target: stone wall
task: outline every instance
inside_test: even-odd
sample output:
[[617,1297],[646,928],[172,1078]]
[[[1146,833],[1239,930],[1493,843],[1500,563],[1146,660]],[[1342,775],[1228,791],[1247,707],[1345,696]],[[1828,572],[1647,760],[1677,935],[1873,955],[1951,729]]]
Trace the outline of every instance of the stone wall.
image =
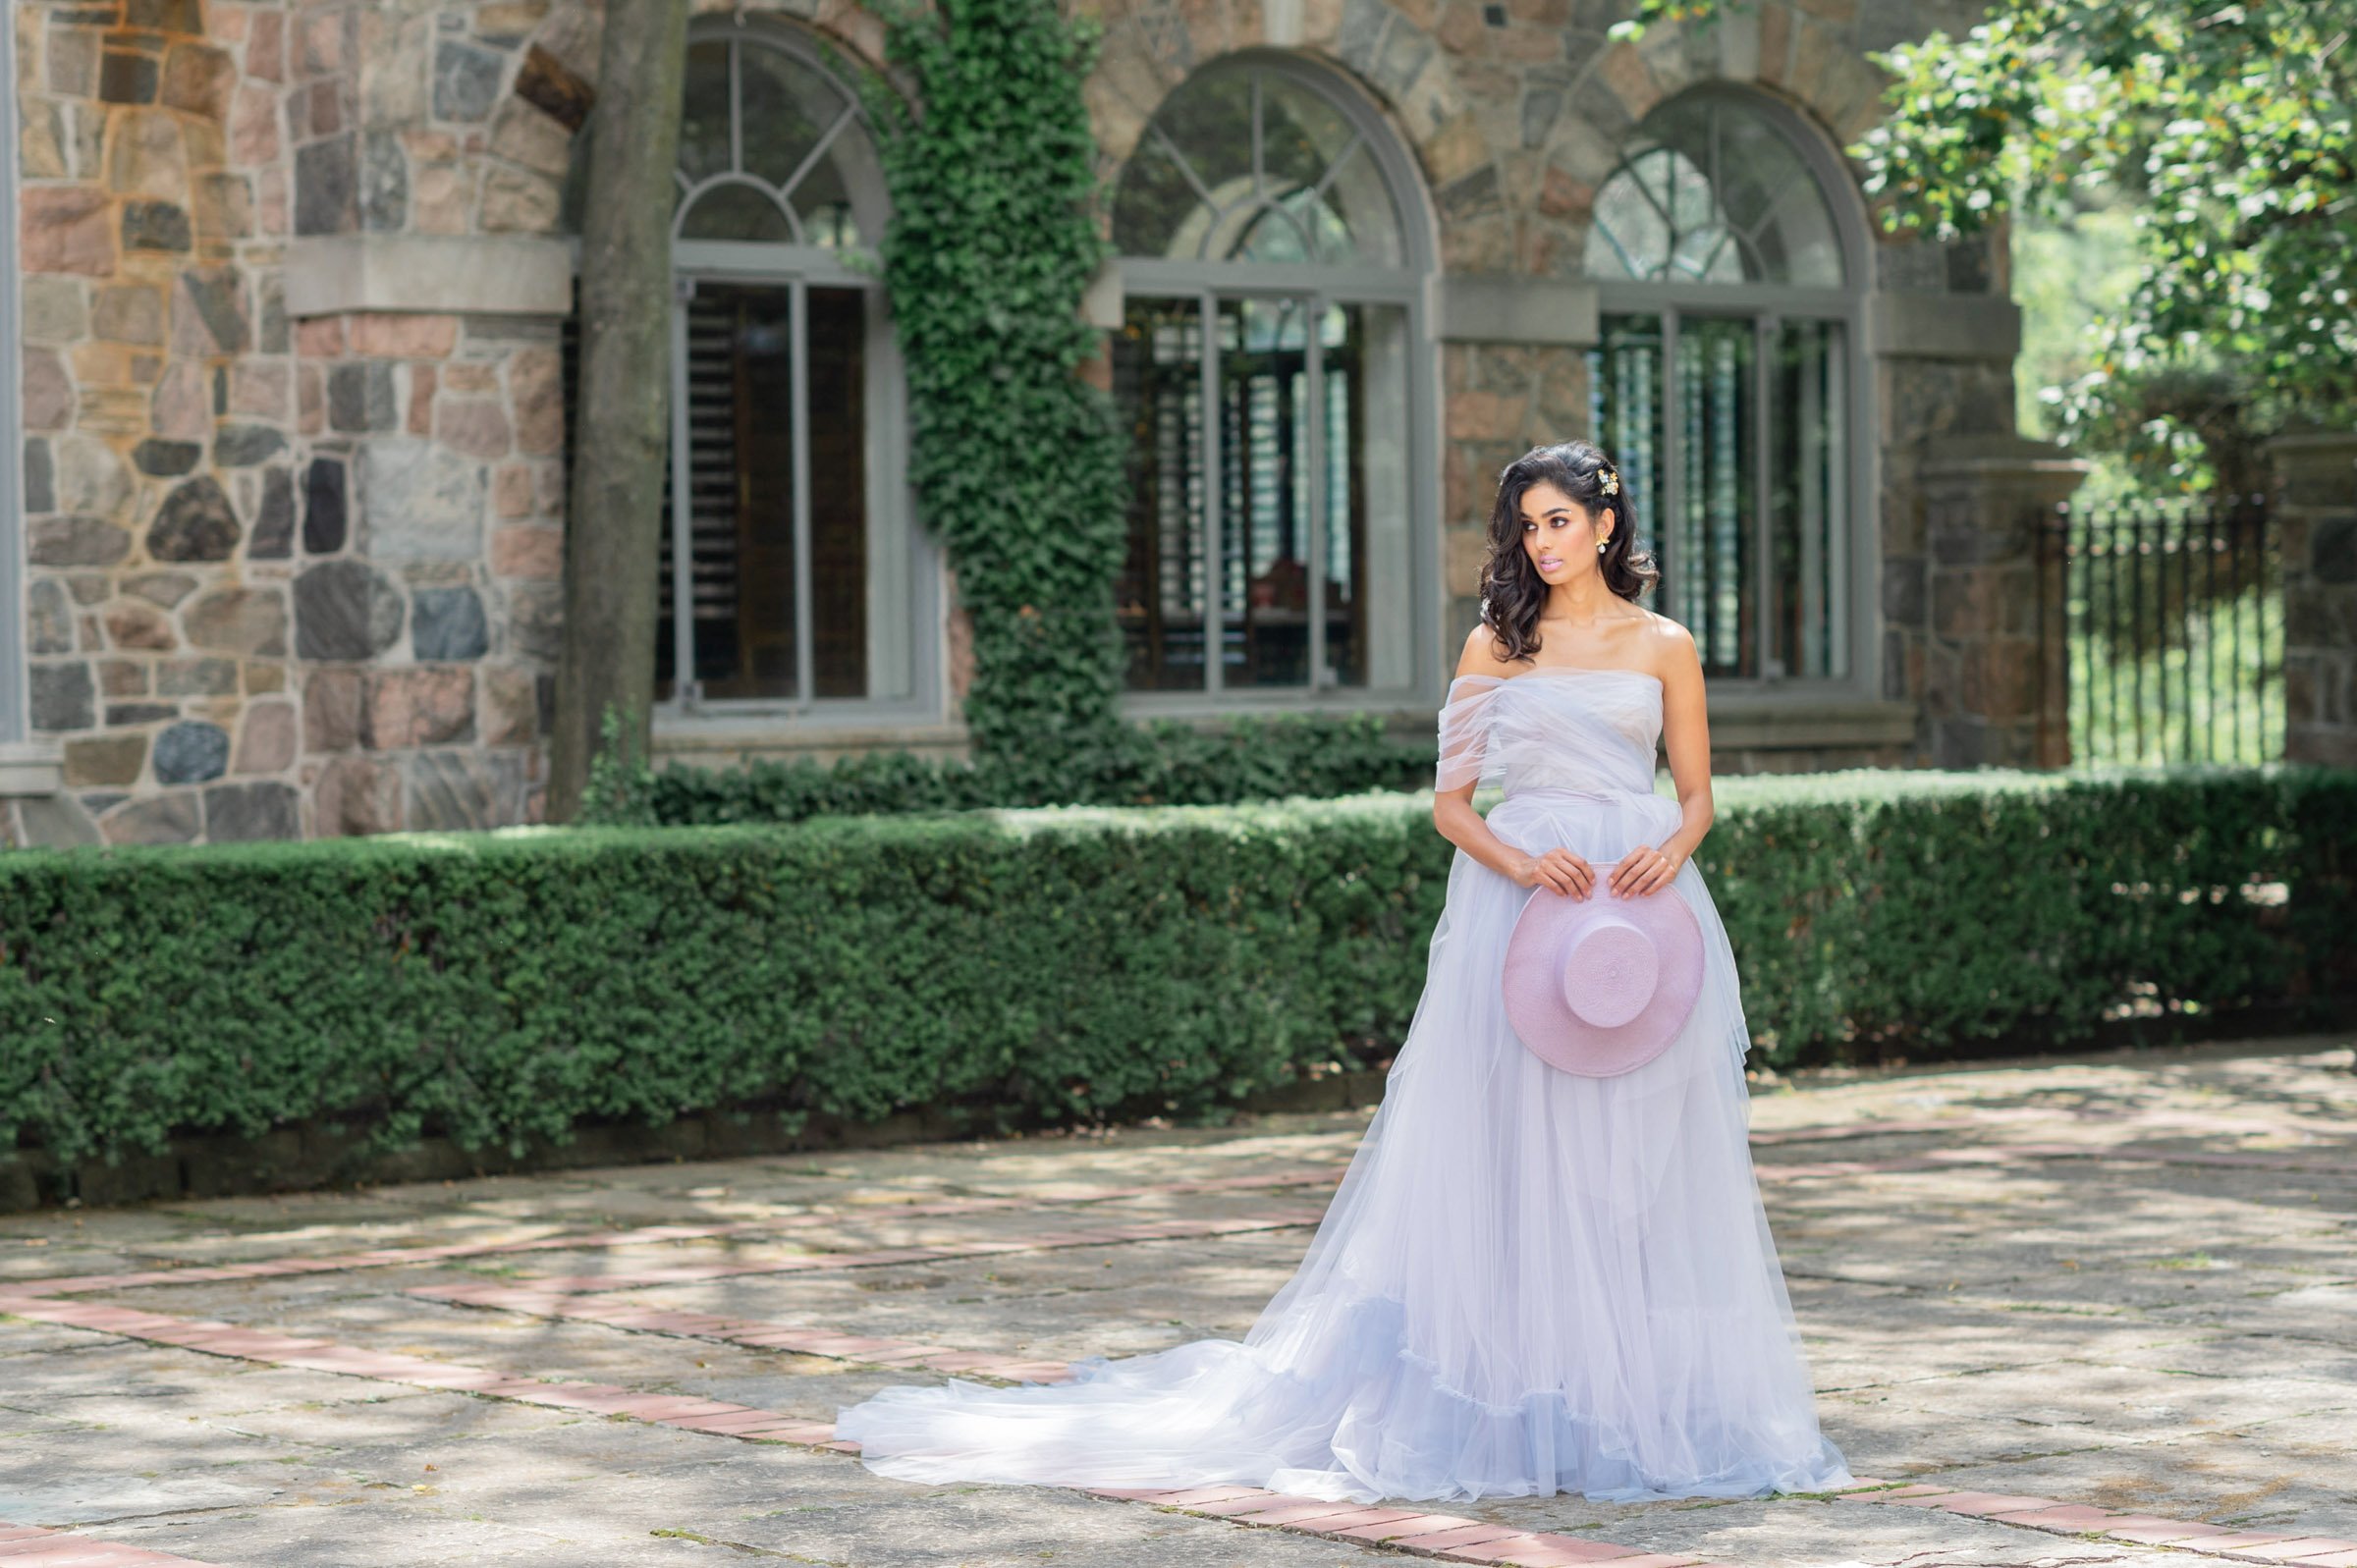
[[2284,681],[2285,750],[2286,760],[2357,767],[2357,434],[2345,432],[2286,434],[2271,446],[2284,604]]
[[333,309],[298,315],[302,247],[334,238],[550,233],[583,90],[563,62],[583,53],[583,17],[556,27],[538,0],[406,15],[387,6],[112,0],[17,8],[22,119],[28,646],[34,730],[60,747],[67,789],[108,842],[218,839],[513,823],[532,816],[558,618],[564,469],[555,316]]
[[[569,300],[561,243],[575,138],[594,92],[597,13],[579,0],[456,0],[429,10],[350,0],[64,0],[16,6],[21,147],[27,586],[23,616],[36,735],[63,753],[66,835],[134,842],[481,826],[535,817],[559,627],[565,477],[558,337]],[[1109,180],[1165,95],[1204,63],[1243,48],[1280,48],[1322,59],[1372,93],[1420,165],[1448,278],[1576,285],[1589,208],[1624,130],[1664,97],[1701,81],[1734,81],[1780,96],[1837,146],[1868,125],[1881,81],[1862,51],[1970,20],[1969,7],[1851,0],[1770,3],[1708,33],[1658,28],[1640,49],[1604,37],[1620,7],[1601,0],[1107,0],[1105,48],[1087,89]],[[1729,767],[1925,760],[1927,747],[1893,736],[1891,717],[1926,693],[1929,592],[1916,461],[1946,432],[2011,429],[2010,364],[1982,346],[1919,339],[1879,361],[1887,706],[1816,733],[1784,722],[1729,731]],[[1584,350],[1575,333],[1507,340],[1443,327],[1440,486],[1448,590],[1445,660],[1470,625],[1483,521],[1497,467],[1527,445],[1578,433],[1586,415]],[[1954,250],[1878,243],[1878,291],[2004,303],[2001,238]],[[868,64],[882,45],[876,19],[836,0],[776,7]]]

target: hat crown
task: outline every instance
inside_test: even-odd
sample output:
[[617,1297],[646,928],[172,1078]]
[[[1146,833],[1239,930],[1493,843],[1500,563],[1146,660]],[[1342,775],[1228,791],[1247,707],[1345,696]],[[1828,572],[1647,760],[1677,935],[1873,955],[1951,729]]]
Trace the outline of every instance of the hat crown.
[[1507,1022],[1531,1053],[1554,1067],[1587,1076],[1611,1076],[1637,1069],[1661,1054],[1679,1037],[1703,989],[1703,935],[1695,911],[1672,886],[1643,895],[1610,892],[1610,875],[1601,875],[1590,896],[1580,898],[1540,888],[1529,893],[1507,941],[1500,984]]
[[1651,936],[1629,921],[1615,914],[1600,914],[1591,922],[1570,932],[1562,962],[1562,979],[1564,1000],[1576,1016],[1595,1028],[1616,1028],[1637,1017],[1651,1000],[1659,979],[1660,958]]

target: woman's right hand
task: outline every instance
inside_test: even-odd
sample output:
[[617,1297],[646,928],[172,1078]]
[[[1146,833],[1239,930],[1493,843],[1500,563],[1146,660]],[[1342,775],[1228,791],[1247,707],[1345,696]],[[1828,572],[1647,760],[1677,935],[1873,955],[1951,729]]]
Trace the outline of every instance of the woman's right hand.
[[1525,889],[1546,888],[1557,892],[1584,898],[1594,887],[1595,873],[1584,859],[1568,849],[1557,847],[1535,856],[1523,855],[1513,873],[1513,880]]

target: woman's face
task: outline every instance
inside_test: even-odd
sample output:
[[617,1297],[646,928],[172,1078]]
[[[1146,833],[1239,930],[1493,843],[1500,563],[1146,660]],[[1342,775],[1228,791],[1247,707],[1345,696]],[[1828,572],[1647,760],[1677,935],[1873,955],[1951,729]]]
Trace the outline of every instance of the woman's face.
[[1573,580],[1578,573],[1595,570],[1599,558],[1598,545],[1610,537],[1611,514],[1591,514],[1586,508],[1550,483],[1540,482],[1524,490],[1519,503],[1523,547],[1543,580],[1552,587]]

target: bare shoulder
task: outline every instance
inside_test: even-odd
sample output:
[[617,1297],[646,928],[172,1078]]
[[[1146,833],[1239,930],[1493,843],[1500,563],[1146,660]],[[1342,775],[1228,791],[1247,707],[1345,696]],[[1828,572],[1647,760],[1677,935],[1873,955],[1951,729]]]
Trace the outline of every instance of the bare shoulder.
[[1689,628],[1674,620],[1640,606],[1639,610],[1646,620],[1637,629],[1641,667],[1667,682],[1700,674],[1699,653]]
[[1516,668],[1514,663],[1502,657],[1503,650],[1495,633],[1487,622],[1475,624],[1466,638],[1455,674],[1459,676],[1484,676],[1510,677]]

